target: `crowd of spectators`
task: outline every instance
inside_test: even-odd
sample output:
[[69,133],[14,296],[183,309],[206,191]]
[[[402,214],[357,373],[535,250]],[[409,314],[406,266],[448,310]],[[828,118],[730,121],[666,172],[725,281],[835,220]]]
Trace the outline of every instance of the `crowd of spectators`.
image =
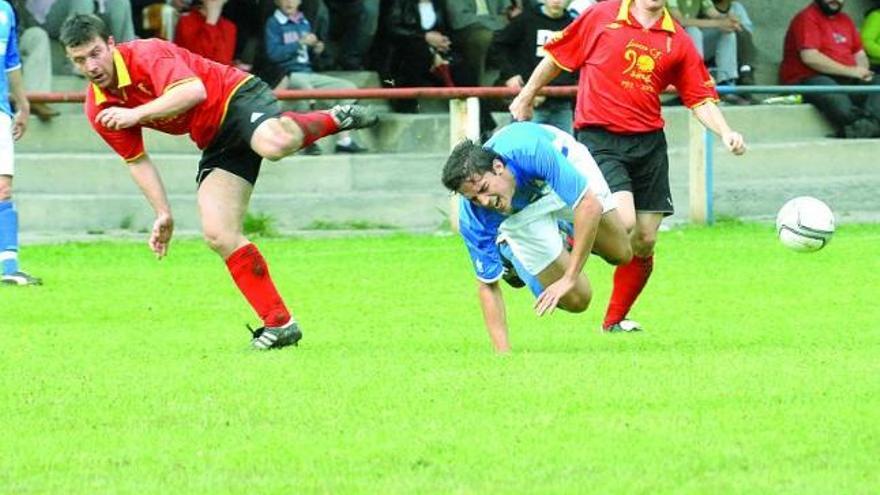
[[[519,88],[543,55],[542,44],[598,0],[9,0],[19,16],[24,81],[28,91],[52,91],[51,39],[57,38],[61,22],[73,13],[94,13],[103,17],[118,43],[138,37],[162,37],[211,59],[255,73],[276,88],[353,88],[350,81],[321,73],[330,70],[372,70],[378,72],[385,87],[495,85]],[[784,84],[878,84],[873,72],[880,64],[880,0],[874,2],[860,33],[850,17],[840,11],[846,0],[805,0],[805,8],[793,18],[787,34],[779,81]],[[670,13],[688,32],[719,85],[753,85],[755,80],[755,26],[743,4],[735,0],[666,0]],[[827,116],[842,137],[879,137],[880,129],[880,95],[817,94],[804,96]],[[537,118],[570,131],[571,101],[550,99],[538,113]],[[48,105],[37,102],[31,111],[41,119],[49,120],[58,113]],[[750,95],[724,95],[725,103],[741,105],[756,103]],[[394,110],[406,112],[419,111],[415,100],[400,100]],[[360,147],[343,135],[340,151],[360,151]],[[554,84],[572,84],[577,74],[557,80]],[[299,102],[296,107],[315,106],[317,102]]]

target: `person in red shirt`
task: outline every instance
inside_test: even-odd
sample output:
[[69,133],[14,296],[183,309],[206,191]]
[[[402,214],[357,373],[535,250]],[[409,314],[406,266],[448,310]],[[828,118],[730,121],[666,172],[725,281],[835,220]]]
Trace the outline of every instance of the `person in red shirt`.
[[199,0],[193,2],[191,9],[180,17],[176,27],[173,42],[178,45],[206,58],[227,65],[232,65],[235,51],[237,28],[231,21],[220,15],[226,0]]
[[274,286],[264,259],[257,248],[242,234],[242,224],[263,157],[276,161],[329,134],[376,124],[377,118],[365,108],[353,105],[338,106],[325,112],[297,113],[280,111],[278,102],[268,86],[259,79],[237,69],[211,61],[164,40],[152,39],[116,44],[99,18],[91,15],[76,15],[65,21],[60,38],[71,61],[90,80],[86,95],[85,112],[92,127],[128,165],[129,172],[157,215],[149,240],[150,247],[159,259],[167,254],[175,224],[162,180],[144,147],[142,129],[146,127],[170,134],[188,134],[202,152],[197,175],[199,209],[204,237],[209,245],[225,262],[237,286],[265,325],[253,333],[252,346],[260,350],[296,344],[303,335]]
[[[870,65],[855,24],[847,14],[841,11],[845,0],[815,0],[794,16],[785,36],[783,60],[780,67],[780,80],[784,84],[823,85],[837,85],[880,84],[880,80],[870,69]],[[861,138],[880,137],[880,94],[826,94],[805,94],[805,101],[812,103],[824,114],[835,127],[840,137]]]
[[516,120],[527,120],[532,116],[533,102],[539,91],[562,71],[580,70],[574,126],[578,140],[587,146],[600,167],[615,197],[630,238],[634,255],[630,263],[616,267],[612,296],[603,323],[603,330],[611,332],[641,330],[641,325],[625,318],[652,273],[654,248],[662,218],[674,212],[668,177],[668,160],[659,95],[670,83],[676,87],[682,99],[704,126],[718,134],[729,151],[738,155],[746,152],[743,136],[730,128],[717,105],[718,97],[714,83],[686,31],[674,21],[665,7],[665,0],[611,0],[599,3],[587,10],[544,48],[548,55],[535,69],[528,82],[511,104],[509,109]]

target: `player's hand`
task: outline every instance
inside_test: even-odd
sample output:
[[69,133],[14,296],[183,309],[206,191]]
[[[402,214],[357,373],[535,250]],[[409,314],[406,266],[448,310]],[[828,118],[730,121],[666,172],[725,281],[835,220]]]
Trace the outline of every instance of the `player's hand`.
[[562,278],[553,283],[544,290],[537,299],[534,305],[535,310],[538,316],[552,313],[557,306],[562,297],[574,288],[576,280],[563,276]]
[[140,116],[137,110],[132,108],[116,107],[109,107],[100,111],[95,118],[95,122],[111,130],[119,130],[137,126],[140,122]]
[[307,46],[311,47],[315,45],[320,41],[314,33],[309,33],[307,34],[301,38],[301,43]]
[[24,134],[26,132],[29,114],[25,112],[17,111],[14,117],[12,131],[12,135],[14,140],[19,140]]
[[722,32],[737,32],[742,31],[742,27],[737,19],[729,17],[724,18],[719,20],[718,27]]
[[740,133],[733,131],[722,134],[722,140],[729,151],[736,155],[741,155],[745,153],[746,147],[743,136]]
[[852,77],[859,80],[864,81],[871,81],[875,73],[868,68],[859,66],[855,66],[852,71],[853,75]]
[[428,44],[439,52],[443,53],[448,51],[451,47],[451,41],[448,37],[437,31],[428,31],[425,35],[425,39]]
[[533,113],[533,100],[531,97],[527,96],[520,92],[514,99],[510,105],[509,110],[515,121],[522,121],[531,120]]
[[505,86],[509,88],[514,88],[518,90],[522,89],[525,83],[521,75],[516,75],[511,77],[505,81]]
[[167,255],[169,245],[173,234],[174,222],[170,214],[158,215],[154,223],[149,242],[150,249],[156,254],[158,259],[160,259]]

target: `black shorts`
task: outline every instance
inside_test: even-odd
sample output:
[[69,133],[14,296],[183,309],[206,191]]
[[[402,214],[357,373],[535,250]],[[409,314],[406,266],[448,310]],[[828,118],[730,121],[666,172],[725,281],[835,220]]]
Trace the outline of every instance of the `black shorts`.
[[251,148],[250,140],[258,126],[266,120],[281,115],[280,105],[269,87],[257,77],[252,77],[242,84],[230,98],[224,119],[214,139],[203,151],[196,179],[197,184],[201,184],[213,169],[219,168],[241,177],[253,185],[259,174],[262,158]]
[[653,212],[671,215],[674,211],[669,182],[669,168],[666,139],[663,130],[636,134],[617,134],[595,126],[577,130],[577,140],[586,146],[596,161],[612,192],[629,191],[633,194],[635,210],[639,212]]

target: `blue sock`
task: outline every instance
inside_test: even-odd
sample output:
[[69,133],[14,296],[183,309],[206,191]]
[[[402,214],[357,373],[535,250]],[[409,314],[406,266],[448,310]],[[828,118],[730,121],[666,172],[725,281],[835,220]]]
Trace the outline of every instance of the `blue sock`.
[[2,269],[3,275],[14,273],[19,270],[17,257],[18,251],[18,217],[12,201],[0,201],[0,262],[2,262]]

